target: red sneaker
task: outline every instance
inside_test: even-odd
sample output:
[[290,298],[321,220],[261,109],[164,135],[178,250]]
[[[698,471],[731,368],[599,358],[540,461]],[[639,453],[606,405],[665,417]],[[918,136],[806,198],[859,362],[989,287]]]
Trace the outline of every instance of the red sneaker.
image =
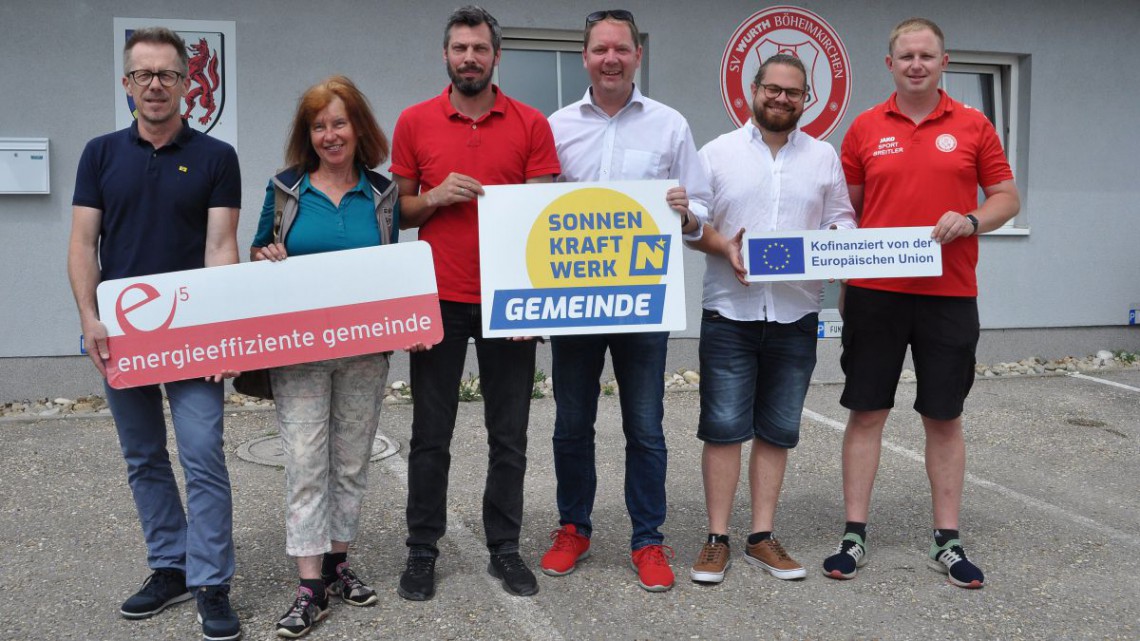
[[550,537],[553,542],[550,548],[541,559],[540,566],[543,573],[550,576],[562,576],[573,572],[576,567],[576,563],[589,557],[590,538],[578,533],[574,524],[567,524],[551,532]]
[[631,559],[631,565],[638,574],[640,587],[648,591],[655,592],[667,591],[674,585],[674,574],[668,561],[675,556],[672,547],[656,544],[652,544],[632,552]]

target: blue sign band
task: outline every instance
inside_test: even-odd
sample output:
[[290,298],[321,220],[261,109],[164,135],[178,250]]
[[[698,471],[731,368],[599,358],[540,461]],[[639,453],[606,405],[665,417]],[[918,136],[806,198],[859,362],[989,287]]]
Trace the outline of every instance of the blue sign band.
[[666,291],[666,285],[640,285],[636,286],[613,286],[499,290],[494,293],[490,326],[491,330],[542,328],[661,324]]

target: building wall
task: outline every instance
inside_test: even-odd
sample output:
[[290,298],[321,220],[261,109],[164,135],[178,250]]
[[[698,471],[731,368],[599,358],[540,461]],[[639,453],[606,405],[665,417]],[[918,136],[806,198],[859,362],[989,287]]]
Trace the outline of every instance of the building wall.
[[[0,196],[0,328],[0,358],[69,355],[77,352],[79,328],[66,276],[65,262],[75,167],[86,140],[114,129],[113,103],[121,68],[113,43],[113,16],[236,21],[239,154],[244,181],[239,243],[245,248],[252,237],[266,179],[280,164],[283,141],[297,96],[305,87],[332,73],[347,73],[370,95],[380,121],[389,133],[403,107],[437,94],[447,82],[441,59],[442,22],[458,1],[320,3],[270,0],[127,3],[119,1],[8,0],[0,5],[1,80],[0,136],[51,138],[51,194],[47,196]],[[853,67],[854,91],[846,117],[829,141],[837,145],[854,115],[887,97],[893,86],[883,62],[889,28],[913,13],[931,17],[946,30],[949,49],[1028,55],[1023,81],[1030,107],[1020,135],[1028,147],[1027,174],[1019,177],[1029,235],[982,239],[980,311],[984,328],[1094,327],[1125,324],[1129,303],[1140,301],[1135,218],[1140,189],[1133,156],[1140,145],[1135,102],[1140,79],[1139,3],[1091,0],[1078,6],[1056,0],[855,3],[827,0],[799,4],[823,16],[843,38]],[[650,94],[688,116],[699,147],[731,126],[720,99],[719,64],[726,41],[741,21],[765,5],[740,1],[626,1],[648,38],[646,81]],[[485,3],[505,27],[579,30],[583,24],[583,4],[502,0]],[[688,251],[689,336],[696,336],[703,259]]]

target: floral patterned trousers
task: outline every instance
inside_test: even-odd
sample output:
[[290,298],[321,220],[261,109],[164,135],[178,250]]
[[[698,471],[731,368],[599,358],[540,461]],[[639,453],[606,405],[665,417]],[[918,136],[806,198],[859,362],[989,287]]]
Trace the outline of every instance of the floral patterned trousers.
[[330,551],[332,541],[350,542],[356,538],[364,493],[367,487],[368,469],[389,367],[387,354],[369,354],[358,356],[293,365],[273,369],[271,374],[277,414],[286,465],[286,552],[295,557],[316,556]]

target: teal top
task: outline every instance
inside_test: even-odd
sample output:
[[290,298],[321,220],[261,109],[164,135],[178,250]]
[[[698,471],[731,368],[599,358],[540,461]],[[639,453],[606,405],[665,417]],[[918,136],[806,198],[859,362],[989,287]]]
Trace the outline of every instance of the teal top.
[[[299,208],[297,217],[285,239],[286,250],[289,255],[294,256],[366,247],[379,245],[381,239],[371,187],[364,173],[361,169],[358,183],[345,194],[338,205],[334,205],[329,197],[311,184],[309,174],[305,174],[299,186]],[[272,240],[274,216],[274,186],[271,180],[268,186],[253,245],[259,247],[269,244]]]

